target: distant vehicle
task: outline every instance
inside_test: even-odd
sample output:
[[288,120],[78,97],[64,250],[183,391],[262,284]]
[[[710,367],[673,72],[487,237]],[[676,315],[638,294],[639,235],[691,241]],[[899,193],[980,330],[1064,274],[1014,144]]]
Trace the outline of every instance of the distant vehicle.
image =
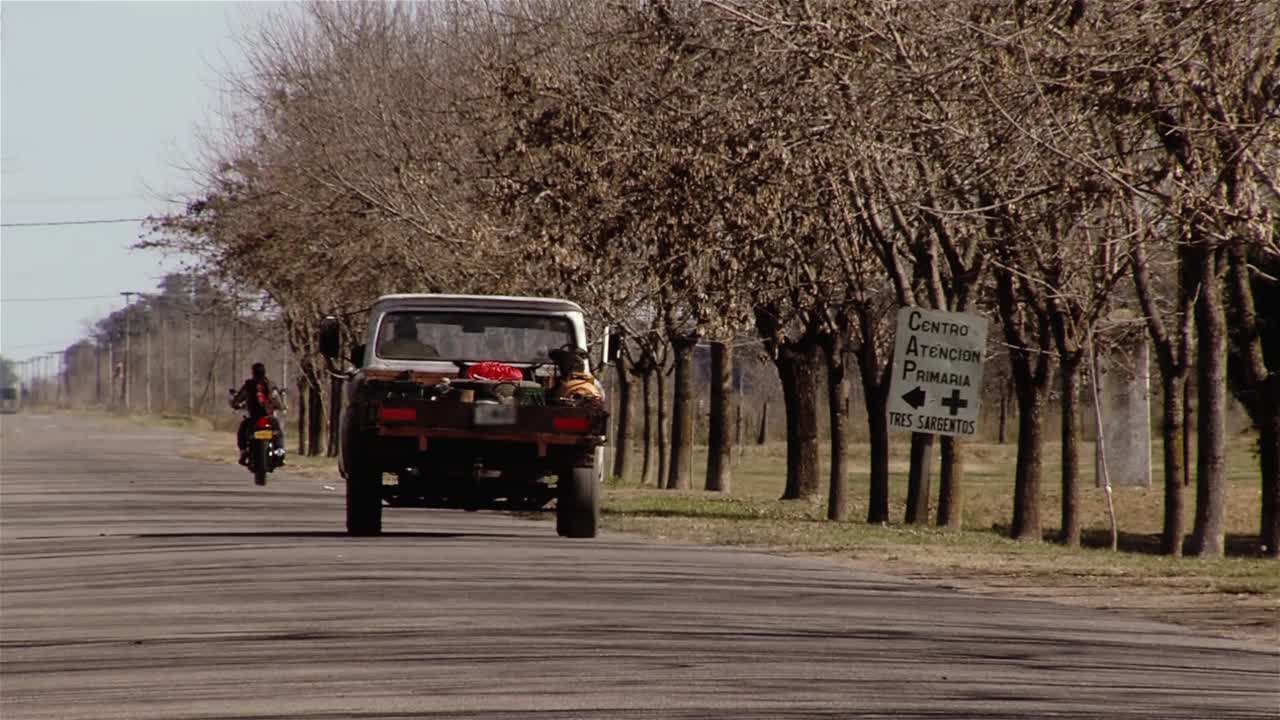
[[13,414],[19,412],[21,405],[21,394],[20,389],[16,386],[7,386],[0,389],[0,413],[7,414]]
[[[375,535],[381,532],[383,505],[536,510],[556,501],[557,533],[571,538],[596,536],[608,414],[602,389],[590,372],[582,308],[572,302],[550,298],[445,295],[393,295],[380,298],[371,309],[365,343],[355,347],[349,358],[355,369],[346,372],[346,401],[340,428],[340,470],[346,481],[347,529],[351,535]],[[339,326],[333,317],[322,322],[319,340],[321,352],[334,361],[339,357]],[[383,473],[395,476],[395,484],[383,484]],[[602,362],[612,362],[607,340]]]

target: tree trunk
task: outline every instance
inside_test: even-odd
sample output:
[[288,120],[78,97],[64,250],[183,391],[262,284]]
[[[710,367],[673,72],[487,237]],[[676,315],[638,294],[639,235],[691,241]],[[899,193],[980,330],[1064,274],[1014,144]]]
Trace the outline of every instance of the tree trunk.
[[656,417],[656,446],[657,470],[656,485],[660,488],[665,488],[668,479],[667,432],[668,425],[667,414],[665,368],[660,366],[656,368],[655,380],[657,400]]
[[911,433],[909,476],[908,475],[908,492],[904,520],[906,524],[928,523],[929,514],[930,484],[932,454],[934,437],[931,433],[917,433]]
[[1176,336],[1168,330],[1153,297],[1143,242],[1140,238],[1133,246],[1130,258],[1135,290],[1146,317],[1147,331],[1153,343],[1161,376],[1162,400],[1162,437],[1164,476],[1164,510],[1161,553],[1176,557],[1182,554],[1185,532],[1185,521],[1183,489],[1186,485],[1188,444],[1188,391],[1189,363],[1191,299],[1199,295],[1198,280],[1186,248],[1181,246],[1178,251],[1178,310],[1176,314]]
[[1238,397],[1245,405],[1258,436],[1259,463],[1261,472],[1261,501],[1259,521],[1259,549],[1263,555],[1280,558],[1280,411],[1280,372],[1271,372],[1267,365],[1261,325],[1256,308],[1253,286],[1249,278],[1247,247],[1241,242],[1229,251],[1229,281],[1234,374]]
[[816,494],[819,488],[819,452],[817,410],[817,400],[819,388],[818,344],[811,339],[795,343],[787,343],[778,348],[775,360],[782,386],[787,423],[787,477],[782,499],[802,499]]
[[1062,391],[1061,406],[1061,523],[1060,542],[1069,547],[1079,547],[1081,540],[1080,513],[1079,457],[1080,424],[1078,419],[1079,381],[1079,370],[1082,354],[1068,352],[1060,355]]
[[1201,291],[1196,303],[1198,385],[1197,432],[1197,503],[1192,544],[1200,557],[1222,557],[1225,549],[1225,459],[1226,359],[1227,333],[1219,270],[1222,256],[1219,251],[1208,249],[1200,257]]
[[1040,512],[1040,487],[1042,471],[1042,416],[1052,373],[1053,358],[1050,319],[1044,311],[1036,307],[1032,288],[1019,284],[1021,280],[1003,265],[995,273],[998,306],[1005,339],[1009,347],[1009,362],[1019,414],[1019,430],[1011,536],[1017,540],[1038,542],[1043,539]]
[[1269,380],[1270,404],[1263,408],[1264,415],[1258,428],[1259,434],[1260,469],[1262,476],[1262,499],[1260,517],[1260,532],[1259,541],[1262,554],[1271,558],[1280,558],[1280,373],[1272,373]]
[[847,406],[848,386],[843,342],[837,338],[830,338],[824,344],[827,366],[827,381],[831,452],[828,506],[827,516],[829,520],[844,522],[848,517],[847,444]]
[[1183,457],[1185,433],[1183,412],[1184,388],[1186,384],[1185,370],[1181,375],[1170,370],[1162,374],[1162,392],[1163,406],[1162,429],[1164,472],[1164,513],[1161,550],[1164,555],[1181,556],[1185,530],[1184,497],[1183,493],[1184,479]]
[[309,404],[307,400],[307,384],[304,376],[300,374],[297,380],[297,406],[295,411],[298,419],[297,442],[297,455],[304,458],[307,454],[307,409]]
[[743,417],[741,397],[734,396],[731,402],[734,406],[735,422],[735,427],[733,444],[736,449],[740,458],[744,447],[743,434]]
[[767,440],[767,434],[769,407],[769,402],[765,400],[762,407],[756,442],[757,446],[762,446],[766,444]]
[[323,400],[318,378],[313,376],[308,378],[308,393],[309,397],[307,402],[309,419],[307,451],[309,456],[319,456],[322,451],[323,444],[321,440],[323,433],[324,417],[323,412]]
[[731,349],[724,343],[711,343],[711,395],[708,440],[708,449],[705,490],[729,493],[731,485],[731,465],[733,442],[730,423],[735,402],[732,390],[733,362]]
[[1019,432],[1015,479],[1015,490],[1014,507],[1011,535],[1015,540],[1042,541],[1042,533],[1039,509],[1040,485],[1042,469],[1042,413],[1045,400],[1042,390],[1034,386],[1018,389],[1019,421]]
[[632,385],[625,360],[620,357],[614,369],[617,379],[618,408],[615,420],[615,432],[613,440],[614,454],[612,468],[612,476],[625,481],[628,472],[629,458],[629,441],[632,392]]
[[942,468],[939,495],[937,525],[955,531],[961,530],[963,526],[963,495],[964,443],[957,438],[945,435],[941,440],[941,450]]
[[1192,467],[1192,450],[1194,439],[1191,431],[1194,419],[1192,397],[1192,384],[1190,380],[1192,376],[1193,365],[1189,365],[1186,380],[1183,384],[1183,436],[1182,453],[1183,483],[1184,487],[1191,487],[1193,482]]
[[873,524],[887,523],[889,519],[889,435],[887,408],[890,364],[880,369],[874,345],[863,342],[859,347],[858,360],[868,423],[870,466],[867,522]]
[[678,336],[671,339],[674,361],[674,378],[670,451],[670,459],[666,486],[671,489],[689,489],[691,482],[688,473],[693,442],[693,399],[692,383],[693,357],[696,339],[688,336]]
[[1002,445],[1007,443],[1007,435],[1006,433],[1007,425],[1008,391],[1002,391],[1000,397],[1000,406],[998,436],[998,443]]
[[327,435],[327,457],[337,457],[340,445],[339,430],[343,401],[342,393],[343,389],[343,381],[335,377],[330,380]]
[[641,476],[640,480],[641,484],[647,483],[651,475],[651,464],[653,453],[653,422],[652,381],[653,372],[651,368],[646,368],[641,375],[641,386],[643,419],[642,424],[642,448],[643,452]]

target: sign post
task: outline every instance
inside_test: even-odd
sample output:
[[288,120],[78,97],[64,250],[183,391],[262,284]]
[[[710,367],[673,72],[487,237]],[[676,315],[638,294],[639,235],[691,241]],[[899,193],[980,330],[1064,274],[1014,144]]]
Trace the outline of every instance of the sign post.
[[976,436],[982,393],[982,378],[988,322],[982,317],[966,314],[907,307],[899,309],[888,406],[888,425],[893,430],[963,437]]

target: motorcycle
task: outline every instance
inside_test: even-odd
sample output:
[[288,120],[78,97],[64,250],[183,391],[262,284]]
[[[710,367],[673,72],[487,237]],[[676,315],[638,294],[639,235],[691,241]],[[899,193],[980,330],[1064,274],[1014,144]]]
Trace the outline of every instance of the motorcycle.
[[281,435],[273,417],[265,416],[254,419],[247,416],[241,421],[250,426],[242,430],[247,434],[245,447],[240,461],[253,473],[255,485],[266,485],[266,475],[284,464],[286,451],[281,440]]

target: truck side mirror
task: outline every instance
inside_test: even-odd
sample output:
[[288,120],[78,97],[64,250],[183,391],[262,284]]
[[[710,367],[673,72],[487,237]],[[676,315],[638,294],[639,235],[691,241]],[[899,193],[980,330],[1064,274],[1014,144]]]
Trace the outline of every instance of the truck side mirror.
[[366,345],[362,343],[354,345],[349,358],[351,363],[356,368],[363,368]]
[[338,319],[332,316],[327,316],[320,322],[317,337],[318,346],[322,355],[330,359],[337,359],[340,353],[340,336]]
[[606,327],[605,332],[604,344],[602,352],[602,365],[615,365],[618,361],[620,357],[623,343],[623,335]]

